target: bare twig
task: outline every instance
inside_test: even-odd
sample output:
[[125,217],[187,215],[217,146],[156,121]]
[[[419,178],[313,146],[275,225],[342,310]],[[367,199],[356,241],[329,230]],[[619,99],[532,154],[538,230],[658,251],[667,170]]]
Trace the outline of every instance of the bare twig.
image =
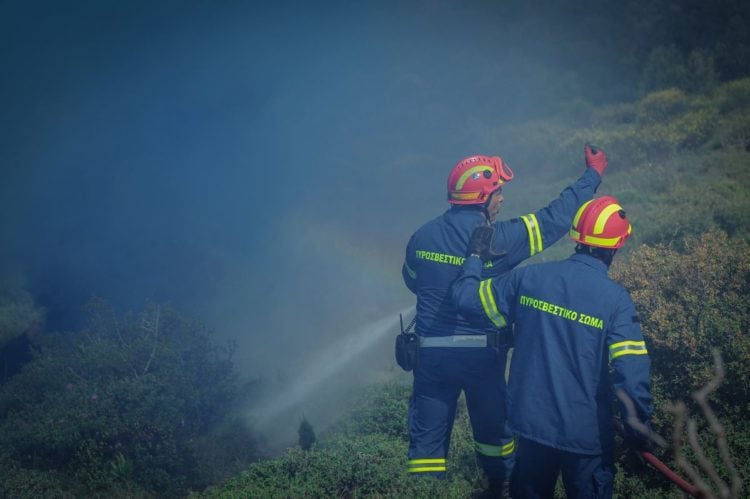
[[694,467],[690,463],[684,455],[682,451],[683,445],[683,433],[687,412],[687,408],[683,402],[679,402],[675,404],[671,404],[666,408],[675,415],[675,422],[672,435],[673,450],[673,454],[675,462],[686,474],[694,485],[698,488],[706,499],[715,499],[715,496],[712,495],[708,486]]
[[[724,371],[723,362],[720,353],[716,350],[713,351],[715,370],[715,376],[701,389],[693,393],[693,398],[699,405],[709,425],[710,430],[716,436],[716,444],[724,465],[729,473],[731,481],[731,490],[722,480],[718,479],[717,485],[723,498],[738,498],[742,488],[742,481],[733,462],[728,446],[726,437],[726,433],[723,426],[711,408],[708,402],[708,398],[709,394],[717,390],[724,378]],[[703,467],[704,462],[711,466],[705,458],[701,465]],[[710,472],[704,467],[707,473]]]
[[687,433],[688,441],[699,464],[701,470],[705,472],[719,490],[720,497],[724,498],[728,497],[729,489],[719,476],[714,465],[707,457],[698,439],[697,429],[697,425],[694,419],[688,417],[687,424]]
[[688,410],[684,403],[680,402],[669,406],[668,410],[674,414],[676,419],[673,431],[672,440],[675,462],[689,477],[705,498],[715,498],[716,496],[708,483],[702,479],[698,471],[691,465],[682,452],[684,445],[682,433],[686,432],[689,444],[695,456],[699,469],[708,476],[718,490],[722,499],[737,499],[742,489],[742,481],[731,457],[724,428],[708,402],[708,395],[717,390],[723,380],[724,374],[723,362],[718,351],[714,351],[715,376],[702,388],[692,394],[693,399],[698,403],[713,435],[724,465],[731,478],[731,487],[722,479],[713,463],[709,460],[699,440],[696,422],[688,416]]
[[634,404],[631,398],[622,390],[616,390],[616,395],[623,405],[626,411],[625,420],[629,427],[641,434],[660,447],[666,448],[668,445],[665,439],[658,434],[652,431],[647,425],[643,424],[637,416],[637,412]]

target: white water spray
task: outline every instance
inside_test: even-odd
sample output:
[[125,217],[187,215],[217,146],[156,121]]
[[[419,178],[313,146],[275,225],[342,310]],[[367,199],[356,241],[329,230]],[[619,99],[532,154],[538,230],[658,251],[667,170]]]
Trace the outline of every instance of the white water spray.
[[[393,313],[384,318],[366,325],[354,333],[325,346],[308,357],[308,362],[296,371],[295,379],[290,382],[288,386],[280,387],[276,396],[261,405],[253,414],[253,421],[259,430],[270,430],[272,426],[278,425],[281,419],[286,419],[296,410],[323,392],[333,383],[332,378],[366,355],[376,343],[388,334],[393,335],[398,331],[399,313]],[[405,317],[409,317],[413,314],[414,305],[399,312]],[[342,380],[337,378],[336,383],[341,384]]]

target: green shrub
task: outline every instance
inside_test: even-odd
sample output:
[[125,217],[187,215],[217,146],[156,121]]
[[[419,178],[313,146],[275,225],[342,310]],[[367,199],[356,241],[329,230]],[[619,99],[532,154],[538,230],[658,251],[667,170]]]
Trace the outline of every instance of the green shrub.
[[741,109],[745,109],[750,108],[750,78],[745,78],[727,82],[718,87],[714,93],[713,103],[721,113],[728,113]]
[[642,98],[638,104],[638,118],[640,122],[645,124],[654,123],[662,123],[683,113],[688,109],[688,98],[682,91],[677,88],[670,88],[651,93]]
[[353,400],[348,411],[334,430],[346,435],[363,435],[378,434],[392,437],[407,441],[408,437],[407,421],[408,401],[412,387],[403,380],[395,379],[376,385],[371,385],[363,388],[359,396]]
[[473,489],[472,484],[459,475],[444,481],[427,478],[409,476],[405,468],[406,442],[383,435],[365,435],[335,439],[324,446],[318,446],[307,452],[297,449],[290,449],[281,457],[256,463],[222,487],[208,489],[202,497],[237,498],[241,497],[266,498],[312,497],[469,497]]
[[743,152],[750,151],[750,116],[745,109],[740,111],[730,114],[723,119],[718,128],[716,134],[716,141],[719,147],[725,149]]
[[302,450],[307,451],[311,449],[315,443],[317,439],[314,430],[312,426],[306,418],[303,418],[299,425],[298,432],[298,441],[299,445]]
[[442,481],[408,474],[406,465],[408,444],[407,421],[408,400],[411,389],[404,376],[389,381],[363,387],[361,396],[351,402],[338,425],[330,430],[307,453],[298,448],[288,450],[281,456],[255,463],[238,476],[223,485],[209,488],[200,497],[257,497],[262,498],[289,497],[469,497],[473,491],[481,488],[482,475],[475,458],[473,439],[464,399],[460,398],[448,459],[448,479]]
[[195,441],[205,434],[224,417],[236,393],[236,384],[229,351],[215,347],[203,327],[185,320],[171,309],[151,305],[137,317],[128,316],[121,320],[102,302],[93,302],[90,311],[90,326],[82,332],[49,334],[40,338],[40,352],[32,362],[0,389],[0,448],[6,449],[6,459],[30,474],[46,472],[65,477],[75,488],[88,494],[115,490],[129,482],[164,497],[183,495],[191,487],[206,486],[198,480],[204,475],[202,456],[196,452]]
[[37,306],[29,293],[21,288],[15,287],[0,290],[0,348],[8,341],[30,330],[34,324],[43,322],[44,318],[44,313],[43,309]]
[[671,87],[676,88],[684,88],[689,78],[689,75],[685,66],[684,56],[678,48],[673,45],[656,47],[652,50],[645,62],[641,75],[640,88],[642,93],[646,93],[652,91]]
[[715,348],[723,356],[726,373],[724,382],[711,398],[711,404],[725,427],[734,461],[745,480],[750,476],[750,448],[747,444],[750,436],[746,415],[750,407],[750,390],[747,385],[750,369],[750,246],[744,239],[730,238],[721,231],[712,231],[698,238],[687,238],[679,248],[643,246],[634,252],[626,265],[614,269],[613,276],[629,290],[637,307],[652,362],[652,377],[655,411],[653,423],[657,432],[669,439],[674,420],[667,408],[671,401],[685,401],[698,422],[699,435],[707,455],[726,474],[715,445],[715,438],[689,395],[712,378],[714,371],[712,352]]

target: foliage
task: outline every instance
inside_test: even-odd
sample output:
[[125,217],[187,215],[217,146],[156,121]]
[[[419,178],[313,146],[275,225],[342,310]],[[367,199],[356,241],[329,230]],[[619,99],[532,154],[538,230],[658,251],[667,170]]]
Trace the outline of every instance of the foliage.
[[617,279],[629,288],[638,307],[644,332],[650,340],[655,376],[669,379],[670,392],[664,394],[671,398],[678,398],[704,384],[712,373],[711,350],[718,347],[726,364],[729,378],[723,389],[727,398],[734,401],[750,399],[746,384],[741,382],[750,372],[750,338],[746,335],[750,324],[750,245],[744,240],[729,239],[725,233],[714,230],[697,239],[690,238],[685,241],[683,252],[664,246],[639,248],[632,256],[631,265],[616,272]]
[[[653,388],[655,399],[654,429],[669,439],[673,421],[666,407],[673,400],[689,400],[689,394],[711,377],[711,348],[720,348],[726,360],[727,380],[711,401],[727,430],[731,449],[742,476],[750,477],[748,446],[750,431],[745,415],[750,407],[745,379],[750,375],[750,346],[747,335],[750,316],[750,248],[746,240],[728,237],[724,232],[712,231],[700,238],[688,238],[677,248],[662,246],[642,246],[613,269],[613,276],[629,288],[637,305],[653,363]],[[447,481],[422,480],[408,475],[403,471],[407,444],[406,415],[409,386],[399,378],[388,382],[365,387],[343,420],[324,440],[307,452],[292,448],[282,456],[257,463],[223,486],[209,489],[202,496],[210,497],[468,497],[478,486],[480,479],[473,452],[471,434],[464,406],[460,406],[449,455],[450,475]],[[616,483],[618,497],[663,498],[678,497],[674,486],[624,448],[619,441]],[[721,461],[706,422],[698,418],[699,434],[709,459],[718,465]],[[664,451],[659,455],[668,465],[675,467],[669,456]],[[559,486],[555,497],[563,497]]]
[[[213,346],[208,332],[168,309],[152,305],[137,316],[118,317],[100,301],[92,304],[90,327],[77,333],[49,334],[39,339],[40,351],[22,372],[0,387],[0,496],[16,497],[147,496],[176,496],[214,484],[204,495],[223,497],[467,497],[482,478],[475,461],[470,428],[464,405],[460,403],[449,454],[450,469],[448,481],[423,480],[406,474],[408,384],[399,379],[366,387],[338,425],[318,439],[305,419],[300,425],[300,448],[249,466],[257,457],[258,440],[242,418],[225,419],[238,395],[229,351]],[[750,478],[750,425],[747,420],[750,370],[750,248],[750,78],[715,85],[718,54],[684,45],[664,49],[640,52],[650,59],[642,76],[645,93],[640,100],[599,107],[583,99],[561,105],[570,115],[494,129],[480,125],[483,134],[511,144],[509,157],[520,174],[508,190],[510,203],[519,202],[519,213],[539,208],[539,200],[552,199],[582,165],[582,144],[590,141],[605,148],[611,161],[600,194],[613,193],[623,203],[635,228],[624,258],[616,260],[612,275],[629,289],[637,306],[653,363],[654,429],[668,437],[674,418],[665,408],[673,400],[686,400],[697,415],[688,395],[712,375],[711,350],[718,347],[724,357],[728,377],[711,401],[725,426],[742,477]],[[618,494],[629,497],[674,497],[673,488],[658,475],[621,451],[616,486]],[[44,315],[26,292],[0,294],[0,343],[24,332]],[[710,460],[720,462],[705,421],[698,419],[700,436]],[[533,183],[524,184],[523,167],[533,171]],[[515,202],[511,189],[522,188],[525,195]],[[217,484],[244,470],[224,485]]]
[[299,445],[302,450],[307,451],[312,448],[316,441],[316,436],[312,426],[306,418],[303,418],[299,425],[298,432],[298,439]]
[[[747,145],[750,134],[750,78],[700,90],[678,87],[660,89],[635,102],[599,107],[584,104],[575,116],[575,127],[568,120],[548,119],[493,130],[492,134],[514,145],[510,156],[519,164],[534,165],[534,178],[544,178],[565,185],[571,174],[559,158],[582,158],[581,147],[588,140],[605,148],[611,160],[601,193],[613,193],[624,204],[635,230],[622,258],[617,258],[612,275],[630,290],[638,308],[653,363],[654,429],[669,438],[674,416],[665,409],[672,400],[690,401],[690,393],[711,377],[712,369],[711,349],[719,348],[725,360],[728,378],[711,400],[728,433],[731,449],[745,479],[750,473],[747,384],[750,348],[747,337],[750,308],[750,253],[748,246],[750,232],[750,156]],[[400,379],[364,388],[345,418],[307,453],[292,449],[279,458],[258,463],[222,488],[209,489],[207,497],[368,496],[467,496],[480,480],[465,409],[460,408],[450,449],[450,481],[415,489],[419,483],[403,473],[407,441],[406,415],[410,387]],[[676,497],[673,486],[620,447],[616,491],[623,497]],[[520,213],[538,208],[540,199],[552,199],[559,190],[541,182],[525,183],[521,175],[509,187],[508,201],[520,203]],[[698,417],[699,433],[709,458],[719,465],[718,454],[705,421]],[[361,468],[369,455],[380,458],[368,475]],[[523,189],[524,199],[514,200],[510,189]],[[665,452],[659,456],[673,466]]]
[[[716,228],[723,230],[733,237],[750,238],[750,218],[745,215],[750,208],[750,78],[723,84],[707,95],[693,95],[676,88],[666,89],[651,93],[636,102],[594,108],[583,124],[573,126],[558,119],[539,120],[519,126],[497,128],[493,135],[511,145],[507,158],[520,165],[516,180],[508,187],[507,206],[515,214],[536,210],[545,200],[553,198],[581,166],[583,143],[591,142],[604,148],[611,160],[599,194],[613,194],[623,203],[634,227],[633,237],[626,251],[643,243],[652,244],[669,243]],[[519,200],[513,197],[514,188],[525,194]],[[549,258],[552,252],[539,258]]]
[[449,456],[449,478],[443,481],[411,475],[406,472],[406,458],[408,443],[406,428],[406,408],[410,387],[399,380],[393,380],[369,386],[362,390],[362,396],[353,402],[349,411],[341,422],[308,452],[291,448],[282,456],[253,464],[244,472],[221,487],[210,488],[201,496],[208,497],[410,497],[468,497],[478,487],[481,476],[475,461],[472,436],[464,401],[460,400]]
[[0,290],[0,348],[5,343],[31,329],[33,325],[43,322],[44,316],[44,311],[34,303],[32,296],[26,291],[17,287],[13,287]]
[[18,473],[29,478],[27,495],[40,484],[55,483],[60,475],[77,493],[90,494],[131,487],[167,497],[183,495],[189,488],[206,486],[199,479],[211,474],[201,468],[208,465],[198,453],[200,438],[223,418],[236,394],[236,385],[229,351],[213,346],[208,333],[200,325],[188,322],[171,309],[151,305],[137,317],[127,316],[121,320],[102,302],[96,301],[90,305],[90,326],[79,333],[58,333],[40,337],[40,351],[32,362],[0,389],[0,447],[3,451],[2,483],[18,483]]
[[308,452],[297,449],[289,449],[282,457],[253,464],[250,468],[228,483],[221,489],[209,489],[204,496],[229,498],[236,497],[280,498],[287,497],[468,497],[471,493],[471,484],[460,478],[443,481],[414,477],[407,474],[404,464],[406,449],[405,442],[380,435],[368,435],[350,438],[341,438],[331,441],[328,445],[314,448]]
[[408,402],[411,387],[396,378],[385,383],[363,387],[359,395],[352,403],[348,413],[339,423],[335,431],[351,436],[377,434],[384,435],[405,441],[408,440],[407,420]]
[[712,53],[706,50],[692,50],[686,58],[675,45],[655,47],[647,59],[642,72],[640,84],[642,93],[673,87],[679,88],[691,92],[707,92],[715,88],[720,78],[715,67],[715,59]]
[[[750,392],[746,381],[750,375],[750,245],[744,239],[728,238],[724,232],[712,231],[698,238],[687,238],[679,249],[662,246],[643,246],[633,253],[628,264],[617,268],[613,276],[629,289],[637,307],[652,362],[652,379],[655,402],[654,428],[663,435],[670,438],[673,416],[666,408],[671,401],[685,400],[696,415],[701,413],[689,399],[688,395],[706,383],[713,376],[712,350],[717,348],[724,360],[726,379],[711,400],[713,408],[725,427],[735,464],[740,465],[740,474],[747,479],[750,475],[749,431],[746,415],[750,407]],[[721,462],[706,421],[699,424],[699,434],[709,457],[718,466]]]

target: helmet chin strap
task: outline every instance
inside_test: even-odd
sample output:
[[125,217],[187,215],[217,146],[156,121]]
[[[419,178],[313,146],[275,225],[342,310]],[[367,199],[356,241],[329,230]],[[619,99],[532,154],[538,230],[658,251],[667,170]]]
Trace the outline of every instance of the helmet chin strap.
[[490,198],[481,206],[481,210],[484,215],[485,215],[486,219],[486,224],[490,226],[492,222],[489,210],[488,208],[492,198],[492,196],[490,196]]
[[491,224],[490,216],[489,212],[487,208],[483,206],[481,210],[485,216],[486,218],[486,224],[489,225]]
[[497,194],[498,190],[497,189],[491,193],[486,201],[481,206],[481,211],[485,214],[487,226],[492,224],[492,218],[489,209],[491,203],[493,198]]

